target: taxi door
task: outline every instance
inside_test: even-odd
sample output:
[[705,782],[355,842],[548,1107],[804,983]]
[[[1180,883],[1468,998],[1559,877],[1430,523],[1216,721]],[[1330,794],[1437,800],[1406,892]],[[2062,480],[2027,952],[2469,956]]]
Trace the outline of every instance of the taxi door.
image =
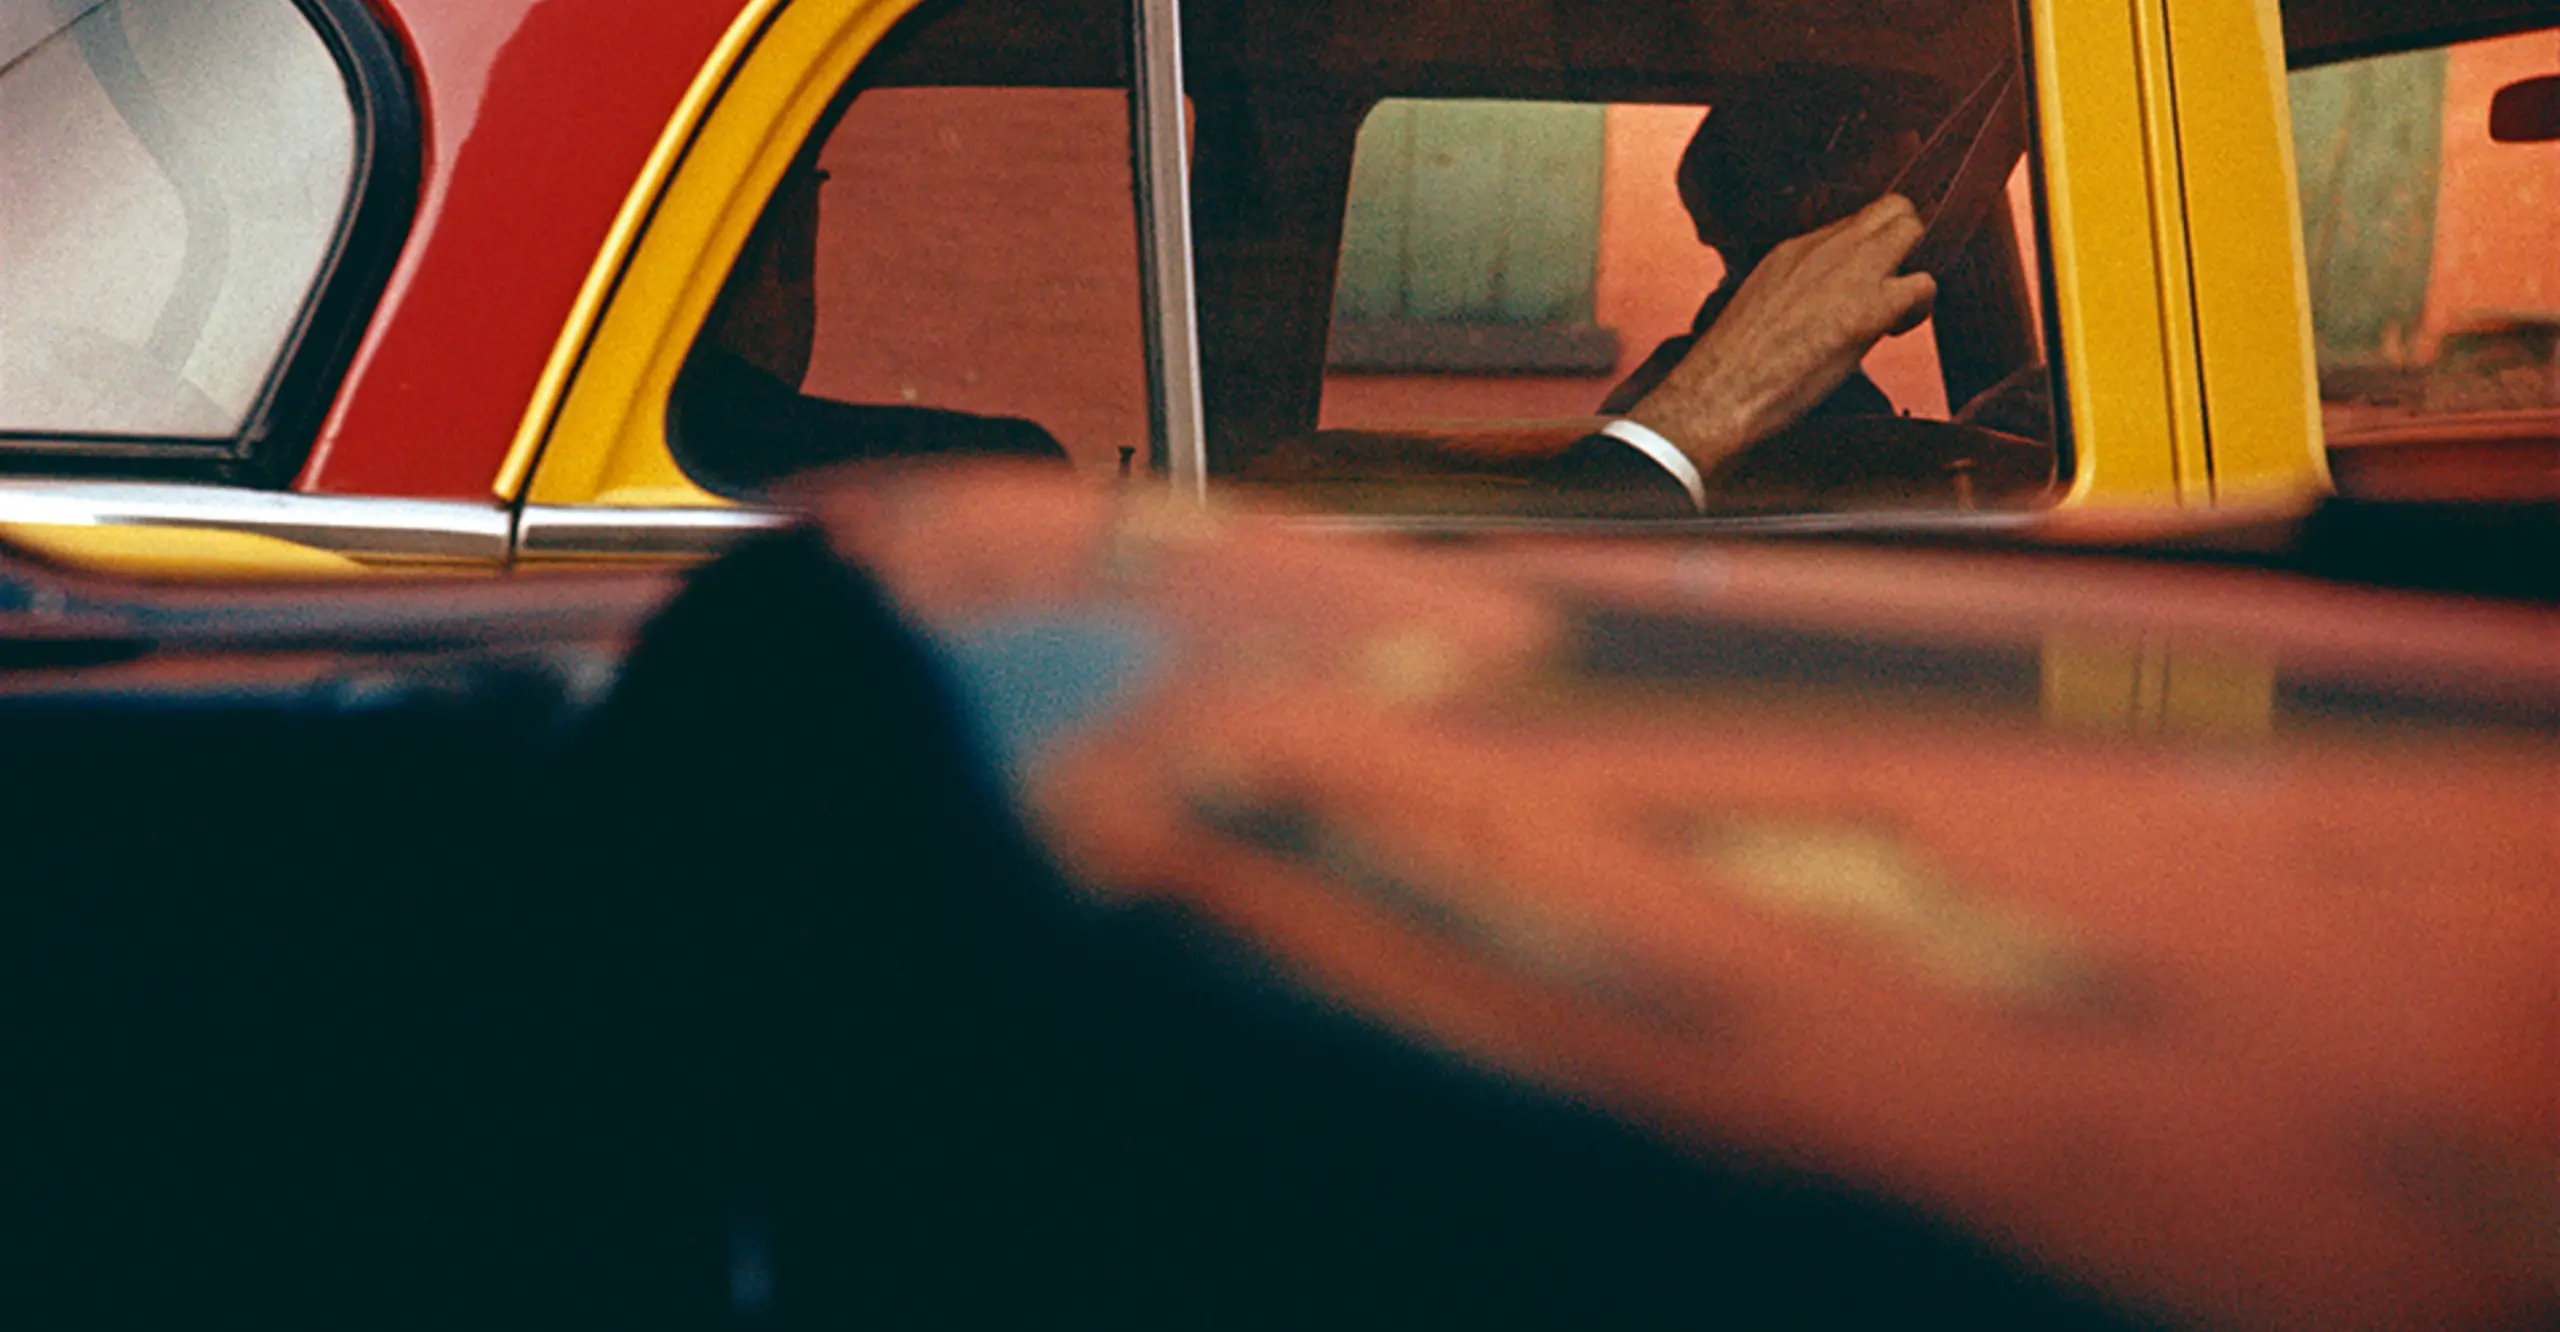
[[[905,24],[912,0],[759,0],[744,7],[665,132],[594,267],[494,490],[517,514],[517,559],[524,564],[693,556],[775,520],[755,495],[684,446],[676,403],[690,360],[737,322],[723,291],[794,170],[821,176],[819,304],[842,269],[872,298],[768,369],[790,391],[832,376],[865,409],[991,409],[971,395],[1001,379],[1056,411],[1034,414],[992,394],[994,415],[1030,417],[1085,474],[1115,482],[1135,468],[1198,497],[1214,478],[1204,413],[1201,285],[1216,285],[1193,241],[1179,0],[1074,5],[1055,0],[979,0]],[[2061,475],[2052,503],[2063,511],[2163,513],[2298,507],[2326,491],[2277,4],[2158,0],[2105,9],[2034,0],[2023,17],[2034,201]],[[976,162],[967,154],[994,133],[981,111],[937,104],[936,88],[962,78],[928,57],[952,33],[975,43],[976,81],[1021,94],[1010,115],[1077,138]],[[1007,68],[1003,32],[1074,32],[1131,53],[1106,65],[1026,50]],[[1043,199],[1015,198],[1025,158],[1128,164],[1069,177]],[[879,351],[881,327],[915,332],[926,352]],[[1341,3],[1333,34],[1384,30],[1346,11],[1394,7]],[[1068,367],[1076,385],[1037,385],[1043,367]],[[1058,313],[1099,289],[1102,315]],[[843,347],[858,342],[878,354],[848,366]]]

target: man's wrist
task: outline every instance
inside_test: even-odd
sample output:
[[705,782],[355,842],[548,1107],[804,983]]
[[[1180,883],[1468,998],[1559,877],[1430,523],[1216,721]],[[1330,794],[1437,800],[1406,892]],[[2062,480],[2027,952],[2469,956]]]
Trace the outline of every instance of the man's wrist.
[[1650,427],[1631,418],[1622,417],[1610,421],[1597,433],[1625,444],[1648,457],[1676,480],[1687,494],[1693,507],[1702,513],[1707,507],[1707,495],[1703,475],[1697,466],[1678,445]]
[[1735,414],[1724,393],[1670,392],[1666,384],[1629,408],[1624,417],[1670,442],[1704,475],[1710,474],[1727,457],[1741,449],[1753,437],[1747,424]]

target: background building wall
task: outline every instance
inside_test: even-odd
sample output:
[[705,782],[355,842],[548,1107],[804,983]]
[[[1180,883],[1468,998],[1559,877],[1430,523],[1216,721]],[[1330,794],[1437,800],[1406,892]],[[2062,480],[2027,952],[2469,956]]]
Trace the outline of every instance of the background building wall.
[[2546,31],[2463,45],[2451,50],[2446,71],[2437,234],[2416,356],[2431,360],[2445,331],[2483,316],[2525,314],[2560,317],[2560,143],[2499,144],[2487,138],[2488,106],[2496,90],[2519,79],[2560,73],[2560,33]]

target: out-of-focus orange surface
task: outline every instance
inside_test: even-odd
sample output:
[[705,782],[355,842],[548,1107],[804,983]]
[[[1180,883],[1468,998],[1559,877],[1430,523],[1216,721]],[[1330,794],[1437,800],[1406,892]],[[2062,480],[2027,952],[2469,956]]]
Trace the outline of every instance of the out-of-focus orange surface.
[[[2548,611],[2427,600],[2242,573],[1999,556],[1585,541],[1428,549],[1108,498],[1002,475],[893,479],[837,497],[830,527],[930,626],[948,634],[1010,615],[1087,615],[1153,627],[1171,656],[1139,701],[1034,764],[1027,799],[1056,853],[1099,892],[1172,896],[1255,943],[1316,993],[1479,1064],[1606,1106],[1702,1151],[1788,1162],[1905,1199],[2138,1306],[2231,1326],[2522,1325],[2560,1310],[2560,746],[2560,660]],[[2056,663],[2108,642],[2164,644],[2170,673],[2215,660],[2224,684],[2261,672],[2263,708],[2209,734],[2089,723]]]

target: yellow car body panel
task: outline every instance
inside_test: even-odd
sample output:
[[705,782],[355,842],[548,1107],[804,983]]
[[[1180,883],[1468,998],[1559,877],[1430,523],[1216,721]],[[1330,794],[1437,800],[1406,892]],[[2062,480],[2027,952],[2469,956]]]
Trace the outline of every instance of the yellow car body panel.
[[2152,236],[2153,198],[2146,129],[2146,97],[2135,22],[2126,7],[2037,0],[2031,23],[2051,268],[2073,468],[2065,505],[2160,504],[2178,493],[2172,436],[2169,333],[2162,326],[2161,275]]
[[2187,215],[2187,176],[2175,64],[2170,48],[2167,0],[2142,0],[2132,6],[2145,168],[2149,186],[2147,222],[2155,264],[2160,352],[2168,396],[2168,447],[2175,500],[2185,506],[2208,504],[2212,497],[2201,367],[2197,358],[2192,256]]
[[348,557],[263,534],[196,527],[101,524],[0,523],[0,542],[50,562],[88,571],[163,581],[173,579],[199,581],[331,579],[369,574],[373,567]]
[[2323,494],[2329,490],[2280,17],[2276,0],[2167,0],[2167,31],[2175,75],[2198,366],[2202,367],[2212,502],[2248,506]]

